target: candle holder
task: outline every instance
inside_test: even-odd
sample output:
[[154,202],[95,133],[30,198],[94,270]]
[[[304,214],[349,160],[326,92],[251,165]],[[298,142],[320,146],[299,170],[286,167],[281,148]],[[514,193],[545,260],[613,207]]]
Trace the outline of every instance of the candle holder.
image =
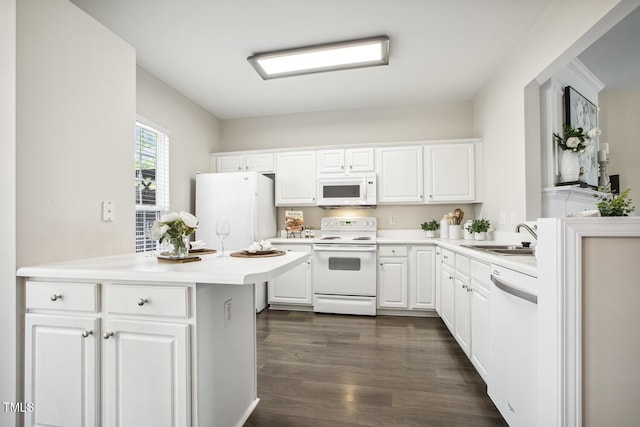
[[608,172],[608,160],[601,160],[599,161],[598,161],[600,169],[600,175],[598,183],[599,187],[606,187],[610,184],[610,180]]

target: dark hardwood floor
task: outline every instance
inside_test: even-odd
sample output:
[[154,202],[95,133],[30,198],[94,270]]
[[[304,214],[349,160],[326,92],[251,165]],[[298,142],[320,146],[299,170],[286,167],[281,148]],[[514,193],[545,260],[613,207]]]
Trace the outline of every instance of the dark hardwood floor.
[[258,378],[258,396],[262,399],[245,426],[312,426],[317,427],[378,426],[506,426],[505,422],[487,395],[485,385],[440,318],[395,317],[389,316],[368,317],[265,310],[257,316]]

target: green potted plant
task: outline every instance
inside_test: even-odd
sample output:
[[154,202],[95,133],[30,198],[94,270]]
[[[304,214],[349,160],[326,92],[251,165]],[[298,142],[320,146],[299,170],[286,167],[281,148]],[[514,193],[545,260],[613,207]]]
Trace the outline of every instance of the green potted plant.
[[606,195],[593,195],[600,200],[596,204],[601,216],[628,216],[629,213],[635,210],[635,207],[632,203],[632,199],[628,197],[628,195],[631,189],[627,187],[623,192],[619,194],[611,192],[610,188],[599,187],[598,190],[601,191],[606,192]]
[[428,238],[432,238],[435,237],[435,233],[440,227],[440,226],[439,222],[434,219],[432,221],[421,223],[421,229],[425,231]]
[[473,234],[475,240],[486,240],[486,233],[490,227],[490,221],[485,219],[480,218],[478,219],[474,219],[471,224],[467,226],[467,230]]

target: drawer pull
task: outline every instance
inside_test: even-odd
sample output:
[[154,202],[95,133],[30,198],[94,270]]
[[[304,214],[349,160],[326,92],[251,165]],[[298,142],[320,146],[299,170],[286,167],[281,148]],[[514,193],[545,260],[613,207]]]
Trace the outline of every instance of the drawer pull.
[[113,336],[115,334],[112,332],[105,332],[103,336],[104,339],[106,340]]
[[93,331],[91,330],[84,330],[81,335],[83,336],[81,337],[87,338],[88,336],[93,334]]
[[144,304],[148,302],[149,301],[145,298],[140,298],[137,303],[139,306],[143,306]]
[[51,294],[50,300],[53,301],[61,300],[62,299],[62,295],[60,294],[53,294],[52,296]]

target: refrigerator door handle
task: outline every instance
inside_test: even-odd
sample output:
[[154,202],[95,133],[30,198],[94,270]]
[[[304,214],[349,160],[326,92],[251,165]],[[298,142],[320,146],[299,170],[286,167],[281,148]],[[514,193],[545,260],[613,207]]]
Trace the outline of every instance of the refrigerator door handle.
[[255,218],[252,222],[253,231],[252,232],[252,239],[254,242],[257,241],[258,229],[258,216],[257,207],[258,191],[257,187],[253,186],[251,190],[251,196],[252,194],[251,203],[251,211],[250,209],[251,215]]

